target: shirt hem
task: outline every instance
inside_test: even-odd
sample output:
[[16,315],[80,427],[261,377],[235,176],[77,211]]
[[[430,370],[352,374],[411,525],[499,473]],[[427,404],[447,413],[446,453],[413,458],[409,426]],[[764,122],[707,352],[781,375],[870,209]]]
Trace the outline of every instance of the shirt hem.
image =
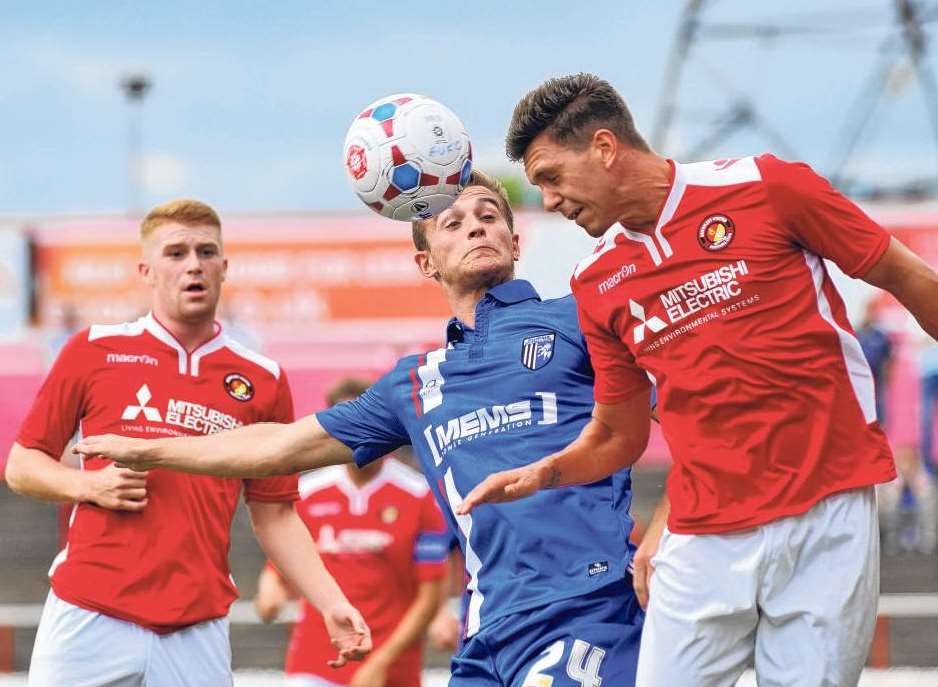
[[185,622],[177,623],[154,623],[128,613],[123,613],[115,609],[87,601],[63,588],[60,582],[51,581],[52,592],[61,600],[85,610],[134,624],[160,635],[170,634],[198,624],[223,618],[228,615],[228,610],[218,615],[211,615]]
[[629,574],[627,569],[629,561],[618,564],[609,572],[613,573],[600,583],[587,586],[574,592],[564,592],[541,597],[529,602],[522,602],[505,607],[485,617],[478,629],[471,637],[479,634],[488,628],[491,624],[500,619],[520,612],[545,606],[558,601],[575,598],[593,593],[610,585],[619,583]]
[[896,478],[896,473],[894,467],[888,475],[854,483],[840,484],[822,492],[814,498],[799,504],[770,511],[760,511],[759,515],[732,523],[707,525],[684,525],[679,522],[667,522],[668,530],[674,534],[695,535],[732,533],[761,526],[783,518],[801,515],[807,512],[823,499],[843,492],[888,482]]

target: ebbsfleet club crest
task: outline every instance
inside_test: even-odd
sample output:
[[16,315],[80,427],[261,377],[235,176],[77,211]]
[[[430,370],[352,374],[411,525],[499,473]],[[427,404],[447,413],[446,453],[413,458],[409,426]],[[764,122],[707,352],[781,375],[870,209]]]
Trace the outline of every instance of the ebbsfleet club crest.
[[537,336],[525,338],[522,343],[521,359],[524,366],[529,369],[534,370],[539,369],[549,363],[553,356],[554,351],[555,333],[550,333]]
[[253,386],[249,379],[242,375],[237,373],[231,373],[224,378],[224,385],[227,392],[232,398],[241,401],[248,401],[253,397],[254,393]]
[[706,218],[699,228],[698,233],[698,240],[702,248],[709,251],[717,251],[721,250],[730,244],[734,237],[736,229],[734,223],[728,216],[720,214],[714,214]]

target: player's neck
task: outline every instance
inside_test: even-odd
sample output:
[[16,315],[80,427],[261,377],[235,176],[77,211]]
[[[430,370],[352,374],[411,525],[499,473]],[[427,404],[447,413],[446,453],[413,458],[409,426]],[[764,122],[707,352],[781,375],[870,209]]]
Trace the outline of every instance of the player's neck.
[[475,328],[475,316],[478,303],[484,297],[488,290],[498,285],[514,279],[513,268],[506,272],[503,268],[482,275],[478,275],[477,280],[462,284],[455,284],[444,281],[441,283],[445,296],[454,316],[465,325],[471,328]]
[[153,315],[158,322],[172,335],[185,351],[190,353],[215,336],[217,332],[214,317],[200,319],[196,321],[184,321],[169,316],[154,308]]
[[654,153],[635,151],[623,164],[617,196],[623,199],[623,205],[619,214],[619,222],[624,226],[633,230],[650,233],[654,230],[671,189],[673,180],[673,170],[668,160]]
[[479,301],[485,294],[487,287],[480,287],[472,290],[457,292],[447,291],[448,300],[454,316],[462,323],[471,328],[475,328],[475,315],[476,307]]

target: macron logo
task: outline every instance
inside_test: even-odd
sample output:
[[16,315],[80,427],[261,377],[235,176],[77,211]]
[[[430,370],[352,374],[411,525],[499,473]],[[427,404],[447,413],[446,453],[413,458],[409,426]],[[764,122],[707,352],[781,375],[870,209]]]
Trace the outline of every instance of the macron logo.
[[124,410],[121,419],[131,421],[136,419],[142,411],[146,420],[152,422],[161,422],[162,418],[158,410],[147,405],[151,399],[152,395],[147,385],[144,383],[136,393],[136,397],[138,405],[128,405]]
[[642,305],[629,298],[629,305],[631,314],[636,318],[640,320],[639,324],[635,326],[633,333],[634,343],[640,343],[644,340],[646,327],[654,333],[660,332],[667,327],[666,323],[657,316],[646,318],[645,310]]

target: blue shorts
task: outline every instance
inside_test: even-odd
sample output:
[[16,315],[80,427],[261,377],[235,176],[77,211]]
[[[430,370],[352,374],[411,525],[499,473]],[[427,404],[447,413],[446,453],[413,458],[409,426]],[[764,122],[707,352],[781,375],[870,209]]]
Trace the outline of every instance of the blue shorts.
[[596,687],[602,681],[603,685],[634,686],[644,612],[640,609],[628,575],[625,580],[608,585],[589,594],[560,601],[500,618],[470,637],[452,660],[450,687],[532,687],[542,685],[554,687]]

